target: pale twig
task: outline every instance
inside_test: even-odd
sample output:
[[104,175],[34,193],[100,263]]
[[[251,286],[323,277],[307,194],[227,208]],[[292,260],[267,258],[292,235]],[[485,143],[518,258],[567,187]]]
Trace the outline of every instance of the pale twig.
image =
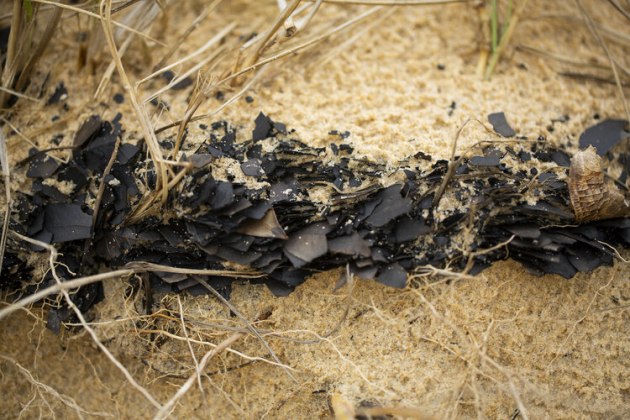
[[[192,116],[188,119],[188,123],[212,117],[219,113],[228,106],[235,102],[239,98],[246,92],[250,89],[254,82],[260,78],[263,75],[265,67],[261,67],[259,71],[248,81],[240,91],[235,94],[216,109],[214,111],[192,117]],[[183,120],[178,120],[158,128],[155,132],[157,134],[163,131],[177,126],[181,124]]]
[[197,376],[197,380],[200,392],[204,398],[203,398],[205,402],[205,397],[201,380],[201,376],[202,372],[200,368],[199,363],[192,346],[190,338],[189,338],[185,321],[183,315],[184,312],[180,297],[177,295],[177,302],[179,307],[180,315],[180,319],[184,336],[193,360],[195,365],[195,371]]
[[283,9],[274,22],[271,27],[257,42],[251,54],[245,59],[244,64],[247,67],[257,62],[261,54],[268,46],[273,37],[286,20],[288,19],[298,6],[301,0],[292,0],[292,2]]
[[161,72],[165,70],[157,70],[164,66],[167,61],[181,46],[188,37],[199,25],[223,0],[214,0],[213,2],[206,6],[202,12],[198,15],[190,26],[174,41],[172,45],[162,58],[152,69],[156,72]]
[[[6,307],[0,310],[0,320],[14,312],[47,297],[58,293],[63,290],[71,290],[86,285],[113,278],[118,278],[133,275],[135,271],[127,269],[122,269],[109,272],[65,281],[60,284],[54,284],[48,287],[30,295],[14,303],[10,304]],[[18,237],[22,237],[20,234]]]
[[458,130],[452,144],[451,157],[448,165],[448,169],[446,174],[439,188],[436,192],[432,202],[432,207],[437,207],[444,192],[447,186],[454,174],[461,160],[461,158],[456,161],[454,161],[455,156],[457,148],[457,144],[460,136],[462,132],[471,120],[468,118],[462,125]]
[[17,97],[23,99],[39,103],[41,103],[41,100],[24,94],[16,91],[12,89],[6,87],[0,86],[0,91],[4,92]]
[[[38,3],[52,5],[56,7],[69,10],[95,18],[99,20],[103,20],[103,17],[97,14],[78,7],[73,6],[58,2],[49,0],[30,0],[34,3]],[[161,46],[165,46],[164,43],[146,34],[128,26],[114,20],[111,20],[111,24],[118,27],[133,33],[141,37],[151,41]]]
[[608,282],[602,286],[598,288],[593,295],[593,296],[586,308],[583,315],[573,323],[569,332],[563,341],[558,347],[555,352],[556,354],[547,366],[547,372],[556,360],[560,357],[564,355],[564,353],[562,350],[566,345],[575,332],[579,324],[583,322],[586,319],[590,312],[590,310],[594,303],[597,298],[601,295],[601,291],[610,286],[615,278],[615,274],[614,271]]
[[66,395],[62,394],[52,387],[37,380],[31,372],[14,359],[0,353],[0,358],[14,365],[30,384],[55,398],[68,407],[74,410],[76,414],[79,418],[83,418],[83,414],[101,417],[114,417],[110,414],[105,412],[90,412],[83,408],[72,398]]
[[258,338],[274,360],[280,365],[283,366],[283,369],[289,378],[296,382],[297,380],[293,374],[288,369],[284,368],[284,364],[279,359],[273,350],[251,322],[244,317],[236,307],[219,293],[207,282],[204,279],[199,278],[195,279],[215,296],[215,297],[229,309],[238,317],[241,319],[247,328],[254,336]]
[[[200,55],[208,49],[219,42],[236,27],[236,22],[233,22],[223,27],[221,31],[211,38],[202,46],[190,54],[166,66],[159,68],[152,73],[136,83],[136,87],[138,87],[152,78],[162,73],[186,62]],[[158,95],[154,93],[149,99],[145,99],[145,102]]]
[[0,128],[0,164],[2,167],[2,174],[5,186],[5,194],[6,206],[4,214],[4,217],[0,239],[0,272],[1,274],[3,264],[6,245],[11,207],[10,171],[8,154],[3,130]]
[[204,59],[173,79],[165,86],[161,88],[144,99],[143,103],[147,103],[163,93],[169,90],[186,78],[193,74],[197,72],[203,67],[210,62],[217,59],[220,55],[224,53],[225,49],[223,48],[219,48],[211,54],[204,58]]
[[[117,360],[109,350],[99,339],[95,331],[87,323],[82,313],[72,300],[66,288],[60,290],[64,297],[67,305],[72,309],[83,327],[92,338],[94,342],[106,356],[121,372],[133,387],[139,391],[155,408],[161,409],[162,405],[143,387],[138,383],[120,361]],[[60,287],[63,283],[56,272],[57,258],[57,251],[52,245],[15,233],[14,233],[19,239],[45,249],[49,252],[49,260],[50,270],[55,281]]]
[[126,73],[116,46],[111,25],[111,0],[102,0],[100,7],[101,15],[101,21],[105,35],[106,40],[115,63],[122,83],[129,95],[131,103],[141,127],[151,156],[153,158],[156,169],[156,189],[162,191],[162,203],[165,203],[168,195],[168,182],[167,167],[157,160],[163,158],[162,151],[145,111],[138,102],[136,93]]
[[[181,397],[186,394],[194,383],[197,377],[197,370],[187,380],[167,402],[162,406],[154,417],[155,420],[160,420],[169,417],[174,407],[174,406]],[[199,363],[198,369],[203,371],[212,357],[230,346],[245,335],[244,333],[235,333],[222,342],[216,347],[205,354]]]

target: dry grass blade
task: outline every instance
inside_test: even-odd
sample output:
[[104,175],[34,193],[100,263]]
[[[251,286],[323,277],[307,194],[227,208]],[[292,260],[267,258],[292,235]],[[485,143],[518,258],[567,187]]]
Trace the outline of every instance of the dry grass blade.
[[9,159],[3,130],[0,129],[0,163],[2,167],[2,174],[5,187],[5,195],[6,205],[0,239],[0,273],[1,275],[3,265],[6,242],[8,231],[8,227],[10,215],[11,203],[10,176]]
[[43,54],[53,36],[53,35],[56,30],[60,20],[62,9],[57,9],[53,11],[52,16],[48,21],[48,23],[40,40],[24,66],[21,70],[21,73],[14,88],[19,91],[23,90],[30,80],[30,78],[36,64]]
[[[0,84],[5,88],[9,89],[13,87],[15,78],[18,70],[17,55],[20,48],[19,42],[21,33],[22,21],[22,0],[14,0],[13,9],[13,14],[11,22],[11,29],[9,33],[9,37],[7,47],[7,52],[1,77]],[[0,107],[4,107],[9,98],[4,90],[0,95]]]
[[168,194],[168,179],[167,166],[162,163],[163,156],[161,149],[150,122],[150,120],[143,107],[141,107],[137,99],[137,95],[126,73],[116,46],[111,25],[111,0],[102,0],[100,9],[101,13],[101,21],[107,42],[116,65],[122,83],[129,95],[132,106],[142,129],[143,134],[151,156],[154,162],[156,170],[156,190],[161,192],[161,201],[165,204]]
[[[72,6],[62,3],[54,1],[48,0],[30,0],[34,3],[38,3],[50,5],[63,9],[69,10],[95,18],[102,22],[103,17],[97,14],[78,7]],[[141,37],[151,41],[159,45],[164,46],[164,43],[144,33],[126,25],[111,19],[110,20],[111,24],[125,30],[133,33]]]
[[617,68],[615,61],[606,43],[602,38],[593,20],[584,7],[581,0],[575,0],[579,10],[587,24],[588,27],[598,43],[605,52],[611,66],[618,89],[625,111],[627,124],[630,124],[630,109],[627,102],[620,77]]
[[621,6],[617,0],[608,0],[611,5],[623,15],[626,19],[630,20],[630,13],[623,8],[623,6]]
[[[60,284],[54,284],[48,287],[30,295],[14,303],[12,303],[0,310],[0,321],[12,313],[20,309],[24,308],[45,298],[57,294],[63,290],[72,290],[86,285],[96,283],[105,280],[130,276],[134,274],[135,270],[126,269],[122,269],[104,273],[98,274],[65,281]],[[21,239],[21,234],[17,236]]]
[[512,15],[506,30],[502,35],[499,43],[496,49],[491,55],[484,77],[486,80],[490,79],[501,56],[511,39],[514,31],[527,5],[529,0],[525,0],[517,10]]
[[284,23],[291,15],[299,5],[301,0],[292,0],[291,4],[284,8],[278,16],[272,26],[256,43],[251,54],[247,56],[244,62],[244,66],[247,67],[257,62],[262,53],[268,46],[270,42],[276,33]]
[[209,15],[223,0],[215,0],[204,8],[204,9],[195,19],[191,25],[175,40],[170,48],[153,68],[154,72],[159,73],[165,70],[157,70],[165,65],[170,58],[183,44],[185,40],[189,37],[202,21],[206,19]]
[[[211,38],[202,46],[195,51],[185,57],[178,60],[170,64],[157,69],[152,73],[141,80],[137,82],[136,86],[138,86],[157,76],[162,73],[186,62],[200,55],[212,46],[218,43],[235,28],[236,24],[237,23],[233,22],[224,27],[221,31]],[[165,88],[153,94],[144,101],[147,102],[167,89]],[[172,82],[168,84],[173,86],[177,82]]]

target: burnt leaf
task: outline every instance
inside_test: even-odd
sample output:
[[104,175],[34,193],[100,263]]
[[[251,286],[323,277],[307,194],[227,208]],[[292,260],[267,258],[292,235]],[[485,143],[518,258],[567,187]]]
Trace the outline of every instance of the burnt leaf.
[[255,121],[255,127],[252,133],[252,137],[253,141],[257,141],[265,139],[269,137],[272,127],[272,123],[271,119],[261,112],[260,112]]
[[602,156],[604,155],[621,141],[630,137],[630,132],[624,130],[627,123],[625,120],[605,120],[597,124],[586,129],[580,136],[579,142],[580,148],[584,149],[589,146],[593,146],[596,148],[598,155]]
[[296,232],[290,236],[288,240],[284,245],[284,250],[288,257],[293,263],[293,265],[299,268],[319,257],[325,254],[328,250],[326,236],[318,233],[310,233]]
[[392,287],[399,288],[403,288],[406,286],[407,278],[407,273],[402,266],[398,263],[393,263],[381,269],[379,274],[377,278],[377,281],[385,285]]
[[402,188],[401,184],[395,184],[385,189],[378,193],[375,201],[379,200],[374,210],[366,220],[367,223],[375,227],[382,227],[392,220],[402,215],[407,213],[411,210],[412,202],[410,198],[403,198],[400,193]]
[[237,230],[240,233],[256,237],[284,239],[289,239],[279,222],[273,209],[269,209],[263,218],[259,220],[250,219],[243,223]]
[[90,238],[92,226],[92,216],[84,212],[80,204],[65,204],[57,203],[46,206],[44,213],[44,229],[52,234],[52,239],[51,243],[57,243]]
[[55,159],[50,156],[42,154],[37,154],[30,162],[29,168],[27,172],[27,177],[34,178],[48,178],[55,173],[60,166],[56,159]]
[[514,137],[516,133],[510,125],[509,125],[503,112],[498,112],[496,113],[492,113],[488,115],[488,120],[493,127],[494,131],[504,137]]
[[370,248],[371,242],[364,239],[357,233],[355,232],[348,236],[344,236],[328,240],[328,249],[331,253],[335,253],[353,256],[371,257],[371,252]]

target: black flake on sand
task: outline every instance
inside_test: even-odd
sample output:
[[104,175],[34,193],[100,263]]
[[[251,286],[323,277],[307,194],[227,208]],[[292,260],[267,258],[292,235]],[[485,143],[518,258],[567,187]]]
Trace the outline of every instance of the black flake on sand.
[[[536,274],[553,273],[568,277],[612,262],[612,255],[599,242],[630,244],[630,222],[626,219],[593,223],[575,227],[566,184],[554,171],[535,169],[537,161],[568,165],[568,154],[539,144],[527,150],[500,146],[485,148],[460,164],[447,190],[464,208],[435,217],[432,201],[448,169],[448,161],[435,161],[420,152],[401,163],[402,181],[384,187],[380,182],[389,172],[383,165],[355,158],[349,145],[342,143],[330,148],[313,148],[286,136],[286,127],[259,113],[251,139],[237,142],[235,130],[224,121],[215,123],[208,129],[209,141],[196,150],[183,151],[192,167],[179,188],[186,193],[169,195],[168,207],[177,210],[166,221],[157,215],[128,225],[127,217],[141,196],[141,185],[155,185],[155,173],[144,146],[122,143],[111,171],[107,178],[98,219],[92,227],[92,210],[88,206],[122,129],[120,117],[110,122],[93,115],[77,131],[71,160],[61,164],[42,152],[31,159],[27,174],[34,179],[31,194],[20,194],[14,218],[29,236],[48,243],[57,243],[60,252],[82,262],[85,239],[93,240],[86,259],[97,264],[78,268],[86,276],[101,262],[110,267],[124,266],[127,262],[146,261],[180,267],[221,269],[226,261],[247,265],[266,275],[258,280],[279,296],[288,294],[313,273],[346,265],[353,274],[394,287],[405,287],[408,273],[425,264],[463,271],[468,260],[452,238],[468,229],[475,237],[470,250],[487,249],[512,239],[507,245],[475,258],[471,273],[477,273],[495,261],[509,256],[519,261]],[[150,275],[155,290],[206,293],[195,276],[160,275]],[[232,178],[215,180],[213,170],[216,156],[235,160],[245,176],[254,177],[263,185],[253,190]],[[309,195],[315,185],[334,185],[328,205],[312,201]],[[49,178],[73,182],[74,190],[67,195],[42,180]],[[507,154],[531,167],[531,171],[510,169],[501,160]],[[228,297],[233,279],[206,279]],[[60,306],[49,321],[55,329],[68,316]],[[522,192],[530,188],[537,201],[523,199]],[[89,303],[94,291],[81,292],[77,292]],[[319,157],[325,153],[332,159],[324,165]],[[268,138],[271,149],[256,142]],[[470,203],[475,203],[475,213],[469,218]],[[15,258],[6,262],[17,268]]]
[[255,127],[252,133],[252,137],[253,141],[257,141],[265,139],[269,137],[272,126],[272,121],[264,114],[261,111],[257,117],[256,116],[255,123]]
[[60,82],[56,87],[54,91],[48,99],[46,103],[46,105],[51,105],[56,104],[63,100],[67,97],[68,92],[63,82]]
[[590,146],[594,146],[597,150],[598,155],[603,156],[619,143],[630,136],[630,132],[625,131],[628,123],[624,120],[605,120],[586,129],[580,136],[579,142],[580,148],[584,149]]
[[516,133],[507,121],[504,112],[498,112],[494,113],[488,115],[488,120],[493,127],[494,131],[504,137],[514,137]]

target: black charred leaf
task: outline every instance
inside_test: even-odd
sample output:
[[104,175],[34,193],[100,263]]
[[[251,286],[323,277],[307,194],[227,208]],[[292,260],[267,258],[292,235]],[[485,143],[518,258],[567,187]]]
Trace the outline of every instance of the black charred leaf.
[[48,178],[55,173],[60,166],[60,164],[53,158],[47,155],[39,154],[31,160],[27,173],[27,177],[34,178]]
[[84,212],[79,204],[50,204],[45,208],[44,225],[44,229],[52,234],[52,243],[57,243],[91,238],[92,216]]
[[489,156],[474,156],[469,159],[469,164],[476,166],[485,167],[496,167],[500,165],[500,160],[501,160],[500,156],[491,155]]
[[401,243],[410,241],[418,239],[421,236],[430,232],[431,232],[431,228],[425,224],[423,220],[419,219],[413,219],[409,217],[402,217],[399,221],[396,226],[395,233],[396,242]]
[[193,154],[188,158],[194,168],[202,168],[206,166],[214,160],[214,156],[210,154]]
[[272,204],[287,201],[295,201],[297,198],[297,194],[299,191],[299,185],[296,180],[292,180],[287,181],[279,182],[271,186],[269,193],[269,196]]
[[256,158],[250,159],[240,164],[241,169],[246,176],[251,176],[256,177],[261,176],[265,174],[264,170],[262,168],[262,160]]
[[244,265],[248,265],[252,263],[259,258],[263,254],[256,252],[245,252],[239,251],[229,247],[223,246],[217,250],[216,255],[226,260],[238,263]]
[[102,123],[101,118],[97,115],[92,115],[87,119],[79,129],[75,135],[73,143],[73,148],[80,148],[89,140],[100,131]]
[[370,248],[371,244],[370,241],[363,239],[358,233],[354,232],[352,235],[339,237],[328,240],[328,252],[354,256],[371,257],[371,252]]
[[570,158],[568,154],[562,151],[558,150],[557,150],[553,152],[552,151],[551,157],[554,162],[559,166],[566,167],[570,167]]
[[271,119],[261,112],[260,112],[255,121],[255,127],[252,133],[252,137],[253,141],[257,141],[265,139],[270,136],[270,132],[272,128],[272,123]]
[[171,87],[174,90],[181,90],[185,89],[193,84],[193,80],[189,77],[185,77],[185,78],[181,80]]
[[68,181],[74,183],[74,191],[80,190],[87,185],[87,172],[81,168],[77,166],[71,165],[73,166],[65,166],[58,172],[57,177],[60,181]]
[[375,279],[378,271],[378,267],[370,265],[369,266],[359,267],[351,263],[350,268],[351,273],[356,276],[363,279]]
[[620,142],[630,136],[629,132],[624,130],[627,123],[625,120],[606,120],[586,129],[581,135],[579,141],[580,148],[584,149],[590,146],[594,146],[597,150],[598,155],[603,156],[611,149]]
[[578,272],[589,272],[602,265],[607,264],[612,264],[612,256],[606,254],[595,248],[586,246],[577,246],[570,249],[568,253],[568,259]]
[[376,197],[379,202],[374,210],[366,220],[367,223],[375,227],[382,227],[392,220],[402,215],[407,213],[411,210],[412,202],[410,198],[403,198],[400,193],[402,186],[398,184],[395,184],[379,192]]
[[505,229],[517,236],[522,238],[535,239],[540,238],[541,234],[539,227],[533,224],[520,224],[518,225],[506,226]]
[[286,125],[282,123],[278,122],[272,121],[273,128],[278,132],[286,135],[287,134]]
[[531,153],[524,151],[520,151],[518,154],[519,159],[524,163],[530,161],[531,159]]
[[278,280],[282,281],[283,283],[292,287],[295,287],[301,284],[305,281],[307,276],[310,274],[308,271],[291,267],[287,267],[280,271],[279,273],[277,272],[272,273],[271,277]]
[[512,137],[516,134],[512,127],[509,125],[503,112],[499,112],[497,113],[493,113],[488,115],[488,120],[493,127],[494,131],[504,137]]
[[222,209],[232,203],[234,199],[234,191],[231,183],[228,182],[218,181],[215,188],[211,193],[209,202],[211,206],[214,210]]
[[297,232],[290,236],[288,240],[284,245],[284,250],[286,255],[292,262],[295,267],[301,267],[319,257],[323,255],[328,251],[326,235]]
[[387,286],[398,288],[403,288],[406,286],[407,278],[407,273],[402,266],[398,263],[393,263],[381,269],[379,274],[377,278],[377,281]]

